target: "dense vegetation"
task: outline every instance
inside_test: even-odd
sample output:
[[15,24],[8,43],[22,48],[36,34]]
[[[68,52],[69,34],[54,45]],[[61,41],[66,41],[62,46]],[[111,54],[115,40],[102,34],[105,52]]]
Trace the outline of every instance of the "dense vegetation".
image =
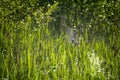
[[[41,0],[1,0],[0,3],[0,80],[90,80],[120,80],[120,13],[120,0],[102,0],[98,1],[94,0],[60,0],[56,1],[52,0],[45,1]],[[73,28],[77,29],[77,39],[79,43],[76,45],[69,43],[67,37],[70,36],[66,34],[67,28]]]

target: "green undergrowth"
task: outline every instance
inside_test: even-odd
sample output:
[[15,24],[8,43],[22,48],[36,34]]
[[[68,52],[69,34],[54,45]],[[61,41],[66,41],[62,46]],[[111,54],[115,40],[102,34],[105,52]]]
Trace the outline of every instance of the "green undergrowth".
[[[108,45],[105,40],[97,40],[90,38],[93,40],[89,41],[87,37],[91,37],[86,30],[86,32],[80,39],[79,43],[76,45],[69,43],[67,38],[68,36],[65,31],[65,30],[58,33],[50,28],[49,27],[49,23],[52,19],[53,20],[50,16],[52,13],[57,7],[56,7],[58,3],[54,5],[45,13],[42,12],[42,9],[38,9],[35,13],[34,11],[32,16],[28,15],[24,20],[19,21],[15,23],[11,21],[6,19],[0,26],[0,80],[116,80],[120,79],[120,58],[119,51],[116,52],[116,53],[112,50],[110,45],[114,44],[114,39],[110,38],[110,42]],[[119,46],[120,37],[119,36],[116,40],[118,48]]]
[[[4,47],[1,47],[0,62],[0,79],[5,80],[5,79],[10,80],[108,80],[110,79],[115,80],[119,79],[119,73],[120,73],[119,69],[120,65],[119,60],[120,62],[120,57],[119,55],[115,57],[113,52],[110,50],[109,46],[105,44],[104,40],[102,41],[93,41],[89,43],[85,38],[82,38],[79,44],[77,45],[76,46],[68,42],[63,34],[55,36],[53,36],[51,31],[49,30],[47,26],[43,25],[42,27],[37,26],[33,28],[31,28],[28,24],[30,23],[25,23],[14,27],[16,26],[11,27],[11,29],[8,29],[8,27],[4,28],[1,28],[1,44],[4,44]],[[4,33],[4,29],[5,31],[6,29],[8,33]],[[86,35],[87,37],[87,32]]]

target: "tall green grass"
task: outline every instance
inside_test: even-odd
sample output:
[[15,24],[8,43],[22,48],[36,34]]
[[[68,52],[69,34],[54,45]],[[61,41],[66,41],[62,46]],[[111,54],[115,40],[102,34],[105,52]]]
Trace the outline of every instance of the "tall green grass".
[[0,56],[0,79],[3,80],[7,79],[8,80],[116,80],[120,79],[120,69],[119,71],[120,65],[120,54],[115,57],[113,52],[110,48],[109,45],[106,44],[104,40],[100,41],[92,40],[94,41],[90,42],[87,40],[88,36],[87,30],[86,33],[86,37],[81,39],[80,43],[78,45],[74,46],[73,44],[69,43],[65,37],[67,36],[66,34],[56,35],[53,36],[51,30],[49,30],[47,23],[43,24],[40,24],[40,26],[35,25],[32,21],[31,17],[28,16],[28,18],[26,18],[26,21],[22,21],[16,24],[11,24],[4,26],[1,27],[0,35],[1,39]]

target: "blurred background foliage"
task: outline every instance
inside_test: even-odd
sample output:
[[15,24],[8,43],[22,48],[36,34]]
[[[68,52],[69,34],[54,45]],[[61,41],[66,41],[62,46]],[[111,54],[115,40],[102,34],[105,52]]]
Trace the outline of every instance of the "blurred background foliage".
[[[0,31],[4,31],[0,33],[2,34],[3,32],[7,38],[8,37],[12,36],[12,35],[11,31],[15,31],[13,30],[19,27],[15,27],[14,24],[17,25],[22,21],[25,21],[28,16],[31,18],[32,23],[34,23],[34,25],[31,25],[31,28],[34,28],[36,24],[40,26],[42,23],[46,23],[47,26],[48,24],[49,29],[53,31],[53,34],[58,34],[62,32],[66,31],[67,28],[74,27],[78,29],[81,35],[84,35],[86,28],[88,31],[88,35],[89,41],[95,39],[99,39],[97,40],[104,39],[108,45],[111,45],[111,48],[116,51],[120,49],[119,45],[120,41],[119,39],[120,33],[120,1],[118,0],[102,0],[98,1],[94,0],[93,1],[89,0],[75,0],[77,1],[69,0],[62,0],[58,1],[50,0],[45,1],[41,0],[27,0],[29,1],[21,0],[1,0],[0,3],[0,27],[1,25]],[[3,45],[4,47],[4,41],[1,35],[1,46]],[[37,20],[34,18],[38,17],[39,15],[39,17]]]

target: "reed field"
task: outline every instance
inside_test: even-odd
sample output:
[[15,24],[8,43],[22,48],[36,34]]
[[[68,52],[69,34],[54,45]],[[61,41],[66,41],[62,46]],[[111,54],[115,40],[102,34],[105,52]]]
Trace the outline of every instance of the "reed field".
[[[10,20],[5,20],[0,27],[0,80],[120,80],[120,51],[118,47],[116,51],[115,53],[115,49],[112,49],[111,46],[114,43],[119,47],[120,45],[120,36],[117,37],[115,43],[113,37],[114,36],[109,36],[109,43],[106,43],[106,42],[105,38],[101,38],[101,40],[97,40],[93,37],[91,37],[88,31],[88,29],[86,29],[82,36],[78,29],[77,45],[73,45],[75,44],[69,42],[68,39],[69,35],[68,35],[66,30],[62,31],[62,29],[58,34],[55,29],[51,29],[49,26],[49,22],[53,19],[50,15],[56,4],[53,7],[48,10],[48,12],[43,14],[42,11],[39,10],[33,13],[33,16],[27,15],[24,20],[19,21],[15,23]],[[90,36],[92,39],[89,41]]]

